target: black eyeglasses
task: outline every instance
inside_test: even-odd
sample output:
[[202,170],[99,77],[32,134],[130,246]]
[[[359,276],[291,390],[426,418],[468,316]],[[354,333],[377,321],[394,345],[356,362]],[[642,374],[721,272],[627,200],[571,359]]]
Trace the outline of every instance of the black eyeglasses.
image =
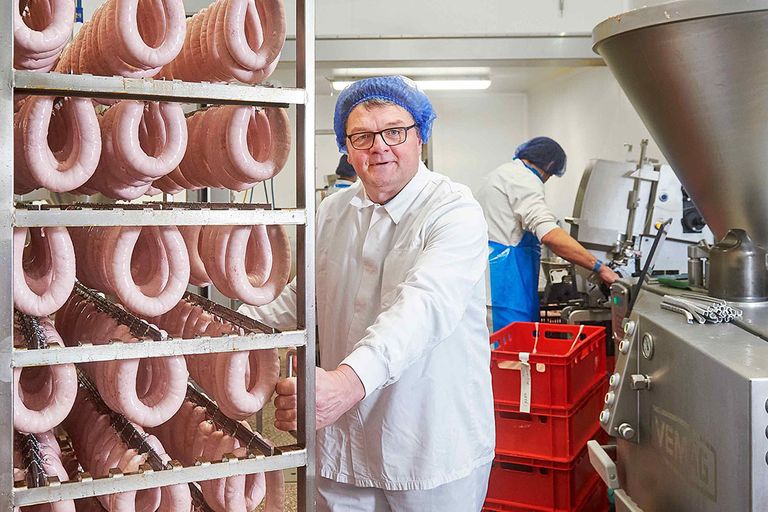
[[392,127],[376,132],[361,132],[348,135],[347,136],[353,148],[359,150],[365,150],[369,149],[373,146],[376,136],[380,135],[385,144],[390,147],[402,144],[406,141],[408,130],[417,126],[416,124],[405,127]]

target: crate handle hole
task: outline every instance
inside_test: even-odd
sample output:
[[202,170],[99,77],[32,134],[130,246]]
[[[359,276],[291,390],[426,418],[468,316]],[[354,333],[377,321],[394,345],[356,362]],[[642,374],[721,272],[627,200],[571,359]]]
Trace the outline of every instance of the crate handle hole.
[[525,421],[529,422],[532,421],[532,415],[527,413],[513,412],[506,411],[502,411],[498,413],[502,419],[509,419],[521,421]]
[[535,469],[531,466],[524,465],[506,462],[497,463],[503,470],[523,472],[528,473],[533,473]]

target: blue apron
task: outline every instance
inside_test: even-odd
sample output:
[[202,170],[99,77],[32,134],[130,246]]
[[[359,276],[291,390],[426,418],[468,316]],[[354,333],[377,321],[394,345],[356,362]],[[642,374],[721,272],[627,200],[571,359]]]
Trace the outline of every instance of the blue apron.
[[[513,322],[539,322],[539,306],[538,285],[541,251],[540,241],[530,232],[526,232],[517,246],[507,246],[494,241],[489,241],[490,252],[489,257],[493,330],[497,331]],[[540,175],[533,169],[526,165],[528,169],[541,179]]]
[[493,330],[497,331],[510,323],[519,321],[532,322],[539,321],[539,307],[538,284],[541,250],[539,241],[531,232],[527,232],[517,246],[506,246],[493,241],[489,241],[490,252],[489,257],[493,326]]

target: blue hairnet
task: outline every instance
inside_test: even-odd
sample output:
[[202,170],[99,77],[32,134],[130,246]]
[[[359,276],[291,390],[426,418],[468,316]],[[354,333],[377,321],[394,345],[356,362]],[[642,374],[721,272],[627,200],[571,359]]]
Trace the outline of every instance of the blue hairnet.
[[369,100],[376,99],[389,101],[403,108],[409,112],[415,121],[422,142],[426,143],[430,135],[432,124],[436,116],[428,98],[416,85],[412,80],[402,76],[382,76],[363,79],[350,84],[340,93],[336,103],[334,118],[334,127],[337,145],[341,152],[346,153],[346,122],[351,111],[359,104]]
[[356,176],[356,172],[353,166],[348,162],[348,158],[346,154],[341,156],[337,167],[335,173],[338,176],[344,178],[352,178]]
[[525,142],[518,147],[515,152],[515,158],[524,159],[530,162],[537,167],[548,174],[560,177],[564,175],[566,166],[566,155],[564,150],[557,142],[550,138],[546,137],[535,137]]

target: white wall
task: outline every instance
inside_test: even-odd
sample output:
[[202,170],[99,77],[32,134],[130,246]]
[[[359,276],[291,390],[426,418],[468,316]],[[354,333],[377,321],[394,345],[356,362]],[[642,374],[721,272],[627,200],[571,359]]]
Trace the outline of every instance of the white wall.
[[[543,85],[529,92],[529,136],[548,135],[562,144],[568,156],[567,171],[564,177],[550,179],[546,186],[547,202],[559,218],[571,216],[578,186],[585,167],[590,159],[599,158],[623,161],[629,157],[638,158],[640,139],[651,137],[616,81],[606,68],[584,68]],[[658,148],[651,138],[647,152],[648,157],[664,160]],[[633,153],[628,155],[623,143],[631,143],[634,147]]]
[[489,172],[503,163],[511,159],[514,149],[525,136],[527,129],[526,98],[525,94],[491,94],[483,92],[455,93],[429,94],[438,116],[433,129],[433,170],[444,174],[476,191],[481,179]]

